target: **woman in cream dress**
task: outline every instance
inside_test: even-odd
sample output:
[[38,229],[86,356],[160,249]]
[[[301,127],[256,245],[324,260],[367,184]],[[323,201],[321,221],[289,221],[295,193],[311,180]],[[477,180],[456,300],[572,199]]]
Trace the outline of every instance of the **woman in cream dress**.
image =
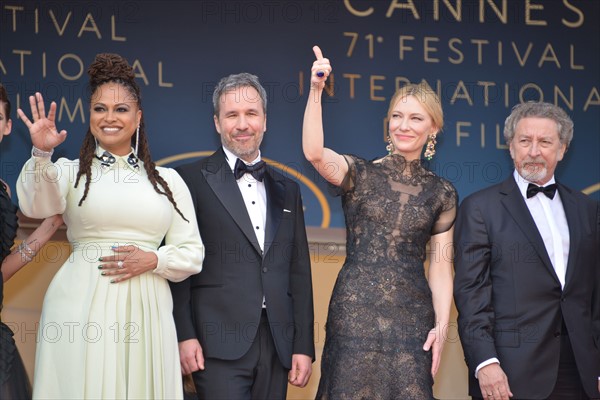
[[192,200],[186,185],[174,170],[156,167],[150,157],[142,116],[140,92],[132,69],[122,57],[114,54],[99,54],[89,69],[91,93],[89,130],[85,136],[78,160],[61,159],[51,163],[52,149],[66,139],[66,132],[57,130],[55,123],[56,104],[52,102],[47,117],[41,93],[30,97],[33,122],[19,109],[19,114],[29,129],[33,144],[32,156],[23,167],[17,187],[21,210],[35,219],[62,213],[73,252],[55,276],[46,293],[39,327],[34,380],[34,398],[55,399],[177,399],[183,396],[176,334],[172,314],[172,300],[167,280],[179,281],[200,271],[204,250],[199,234]]

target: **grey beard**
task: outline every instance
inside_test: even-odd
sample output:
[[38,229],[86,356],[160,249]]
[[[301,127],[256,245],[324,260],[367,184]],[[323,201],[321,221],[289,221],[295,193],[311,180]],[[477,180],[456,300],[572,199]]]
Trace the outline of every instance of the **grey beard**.
[[524,167],[519,171],[522,177],[528,181],[532,182],[536,182],[542,180],[547,174],[547,167],[544,167],[533,171],[529,170]]

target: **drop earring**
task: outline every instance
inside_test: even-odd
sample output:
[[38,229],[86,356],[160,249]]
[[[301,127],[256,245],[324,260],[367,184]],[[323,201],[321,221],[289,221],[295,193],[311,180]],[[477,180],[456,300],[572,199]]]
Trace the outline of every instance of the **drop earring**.
[[391,137],[388,133],[388,137],[387,139],[388,143],[386,147],[386,149],[388,153],[388,155],[392,155],[393,153],[394,148]]
[[437,133],[432,133],[429,137],[424,155],[425,158],[430,161],[436,153],[435,148],[436,142],[437,144],[436,137]]
[[138,153],[139,137],[140,125],[138,125],[136,131],[136,139],[134,151],[135,156],[138,157]]
[[140,126],[138,125],[137,129],[136,130],[136,140],[135,144],[134,153],[129,155],[127,162],[133,167],[137,170],[139,170],[139,163],[138,165],[139,160],[138,155],[139,135]]

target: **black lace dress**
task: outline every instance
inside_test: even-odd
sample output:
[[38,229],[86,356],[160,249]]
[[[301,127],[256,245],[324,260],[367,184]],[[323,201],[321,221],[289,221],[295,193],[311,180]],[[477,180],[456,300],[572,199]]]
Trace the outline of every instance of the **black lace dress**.
[[[11,329],[6,325],[0,321],[0,399],[4,400],[21,399],[31,399],[31,390],[29,380],[20,356],[17,350]],[[16,208],[12,203],[6,191],[4,184],[0,181],[0,266],[6,256],[10,254],[10,250],[13,244],[17,229],[17,223]],[[3,280],[0,278],[0,312],[2,307],[3,293]]]
[[422,347],[430,331],[435,325],[431,293],[424,271],[427,243],[432,235],[447,231],[454,223],[457,204],[456,190],[450,183],[425,169],[418,160],[408,163],[401,155],[392,155],[372,162],[353,156],[345,156],[349,166],[349,173],[340,187],[347,231],[346,260],[337,278],[330,303],[317,399],[340,400],[346,399],[387,400],[432,399],[431,352],[422,351]]

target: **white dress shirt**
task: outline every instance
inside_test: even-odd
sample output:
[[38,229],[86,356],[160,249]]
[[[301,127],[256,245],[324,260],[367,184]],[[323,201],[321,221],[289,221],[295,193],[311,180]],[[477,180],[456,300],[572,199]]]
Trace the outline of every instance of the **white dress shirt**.
[[[528,199],[526,195],[527,188],[530,182],[521,177],[515,169],[514,176],[520,191],[542,237],[545,247],[563,289],[565,284],[566,268],[568,260],[570,240],[568,225],[562,202],[558,190],[552,200],[542,193],[539,193]],[[555,183],[554,175],[543,187]]]
[[[249,173],[245,173],[240,179],[236,180],[241,193],[259,245],[262,251],[264,251],[265,231],[267,206],[266,191],[264,182],[258,181]],[[231,152],[227,148],[223,147],[227,162],[233,172],[238,157]],[[250,163],[240,160],[248,165],[253,165],[261,160],[260,150],[258,157]],[[266,307],[264,296],[263,298],[263,307]]]

